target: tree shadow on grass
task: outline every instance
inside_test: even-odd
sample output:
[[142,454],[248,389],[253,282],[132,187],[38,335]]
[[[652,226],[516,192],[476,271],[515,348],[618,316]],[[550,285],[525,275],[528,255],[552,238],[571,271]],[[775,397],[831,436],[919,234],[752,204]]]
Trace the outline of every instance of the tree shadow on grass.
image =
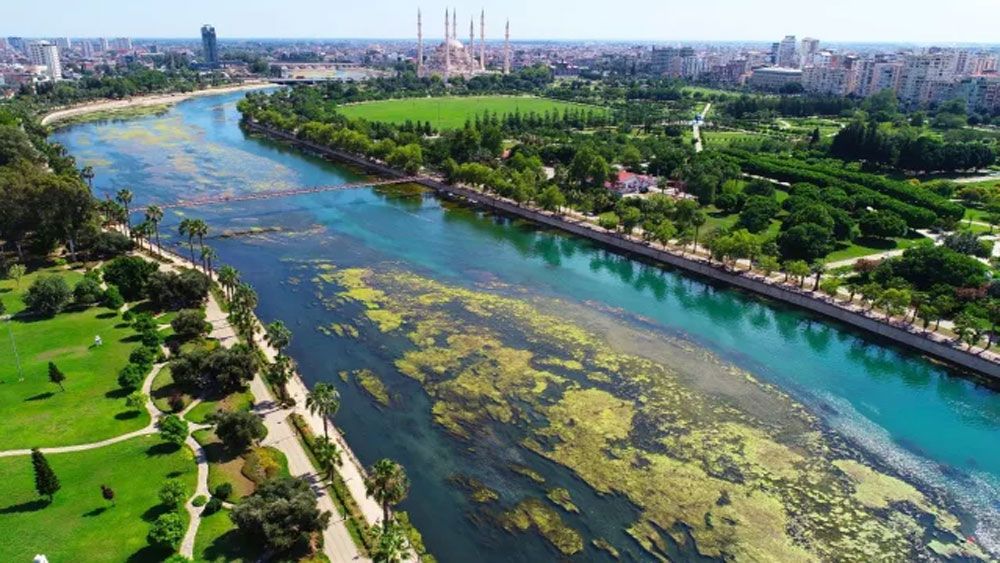
[[158,563],[163,561],[171,554],[166,550],[153,546],[147,545],[131,555],[126,561],[129,563]]
[[[261,553],[261,547],[257,541],[234,529],[230,530],[214,539],[212,543],[204,550],[202,559],[210,561],[222,560],[226,561],[243,560],[255,560],[255,554]],[[218,514],[211,517],[228,518],[227,514]]]
[[158,456],[169,455],[177,452],[181,447],[181,445],[168,442],[163,442],[152,446],[145,451],[148,456]]
[[25,399],[26,402],[33,401],[38,401],[48,399],[56,394],[53,392],[45,392]]
[[210,463],[217,463],[222,464],[230,462],[240,456],[240,453],[236,452],[235,453],[225,447],[223,443],[218,441],[202,445],[206,458]]
[[131,392],[131,390],[123,388],[118,388],[113,390],[106,392],[104,396],[109,399],[122,399],[128,396]]
[[146,510],[141,516],[142,519],[147,522],[153,522],[161,515],[170,512],[170,507],[163,504],[158,504]]
[[117,420],[131,420],[136,418],[140,416],[140,411],[131,410],[129,411],[124,411],[117,414],[113,417]]
[[137,334],[135,334],[119,339],[119,343],[130,343],[139,342],[141,339],[141,335]]
[[117,316],[117,313],[112,311],[108,311],[110,312],[103,313],[96,315],[96,318],[102,320],[114,318]]
[[9,514],[33,512],[40,510],[46,507],[50,504],[48,500],[40,498],[34,500],[8,506],[0,509],[0,515],[5,514]]
[[87,512],[82,515],[84,517],[95,517],[100,515],[104,513],[108,508],[107,506],[102,506]]

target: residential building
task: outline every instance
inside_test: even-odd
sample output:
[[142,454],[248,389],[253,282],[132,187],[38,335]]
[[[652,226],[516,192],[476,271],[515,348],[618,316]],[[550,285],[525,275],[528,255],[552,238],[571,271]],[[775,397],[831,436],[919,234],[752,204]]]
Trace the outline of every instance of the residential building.
[[889,89],[898,93],[903,64],[899,62],[880,62],[871,60],[861,62],[857,77],[857,86],[854,93],[860,96],[865,97],[876,94],[882,90]]
[[938,51],[925,54],[907,56],[904,61],[900,79],[899,98],[904,101],[913,104],[921,104],[929,102],[931,98],[932,85],[937,82],[952,82],[957,76],[956,72],[957,58],[956,53],[951,51]]
[[94,53],[93,50],[93,45],[90,40],[84,39],[80,41],[81,53],[83,57],[88,58],[92,57]]
[[817,39],[807,37],[802,39],[801,44],[801,66],[805,66],[813,63],[810,59],[812,55],[819,51],[819,45],[820,41]]
[[109,43],[107,39],[103,37],[102,37],[98,40],[101,53],[106,52],[109,50]]
[[771,91],[779,91],[788,84],[802,84],[802,70],[797,69],[774,67],[755,68],[747,82],[748,85],[756,89]]
[[67,37],[56,38],[55,42],[58,48],[64,52],[70,49],[72,45],[71,40]]
[[62,71],[58,48],[57,46],[47,41],[33,41],[28,43],[28,55],[32,64],[46,67],[45,74],[53,81],[62,79]]
[[637,193],[645,193],[657,187],[657,178],[650,176],[637,174],[622,170],[617,172],[613,180],[605,183],[606,188],[622,194]]
[[680,77],[682,68],[681,49],[673,47],[659,48],[653,46],[651,61],[653,73],[662,76]]
[[202,26],[201,33],[203,52],[203,61],[206,65],[213,66],[218,66],[219,60],[217,46],[216,32],[213,26],[207,24]]
[[801,71],[801,78],[803,87],[807,92],[843,96],[852,92],[854,82],[852,70],[845,68],[834,68],[809,66]]

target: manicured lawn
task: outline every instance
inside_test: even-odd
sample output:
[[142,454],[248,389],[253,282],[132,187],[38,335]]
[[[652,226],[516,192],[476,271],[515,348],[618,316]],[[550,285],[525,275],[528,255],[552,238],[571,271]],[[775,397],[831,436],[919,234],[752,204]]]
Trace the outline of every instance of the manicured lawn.
[[421,98],[375,101],[343,106],[337,109],[346,117],[393,123],[404,123],[408,120],[423,122],[429,121],[435,129],[450,129],[463,127],[467,120],[474,120],[476,115],[482,115],[485,110],[500,116],[518,111],[522,114],[533,112],[540,115],[552,110],[581,109],[602,112],[601,108],[535,97],[519,96],[482,96],[480,97],[455,97]]
[[840,248],[827,256],[826,261],[831,262],[845,260],[898,249],[903,249],[908,248],[927,238],[920,236],[916,238],[900,238],[887,240],[871,239],[860,237],[854,241],[851,245]]
[[250,410],[252,407],[253,395],[249,390],[243,392],[231,394],[221,399],[215,400],[207,400],[200,403],[189,411],[185,417],[189,420],[196,423],[207,423],[208,416],[220,410],[232,411],[235,410]]
[[[180,478],[193,492],[197,473],[190,449],[167,447],[155,436],[144,436],[95,450],[46,456],[63,485],[51,504],[40,500],[35,491],[30,456],[0,458],[0,546],[0,562],[30,562],[35,554],[45,554],[51,562],[85,561],[89,562],[162,561],[164,554],[149,547],[146,538],[151,522],[162,512],[157,495],[159,487],[169,478]],[[103,499],[100,490],[102,484],[111,487],[116,494],[114,507]]]
[[19,284],[12,279],[6,278],[0,279],[0,299],[6,307],[7,314],[15,314],[22,311],[26,308],[21,298],[33,282],[40,276],[51,274],[57,274],[63,277],[71,290],[84,275],[70,270],[68,266],[55,266],[28,271],[21,279]]
[[[209,490],[213,493],[219,485],[229,482],[232,487],[233,491],[228,500],[234,502],[252,493],[256,487],[255,480],[250,478],[253,474],[250,467],[253,463],[247,463],[254,455],[252,449],[242,455],[235,455],[225,449],[222,443],[211,430],[202,430],[194,433],[194,437],[204,449],[209,463]],[[277,464],[277,471],[273,476],[288,476],[287,460],[282,452],[272,447],[262,447],[259,455],[270,457]],[[258,475],[255,479],[262,483],[263,477]]]
[[192,397],[180,386],[174,383],[171,371],[169,365],[162,367],[159,373],[155,376],[150,390],[150,394],[156,407],[163,412],[172,412],[169,402],[169,399],[176,393],[181,399],[185,408],[192,401]]
[[[32,318],[9,322],[25,380],[19,382],[17,365],[7,326],[0,327],[0,449],[9,449],[80,444],[102,440],[142,428],[149,423],[148,412],[126,411],[123,391],[117,385],[117,374],[127,363],[130,352],[138,346],[134,332],[122,323],[121,318],[105,308],[93,307],[83,311],[62,313],[52,318]],[[65,392],[48,380],[48,362],[54,362],[66,376]],[[95,335],[101,335],[104,346],[92,347]]]
[[203,517],[197,531],[194,550],[194,560],[200,562],[233,562],[256,561],[260,554],[254,547],[247,543],[247,539],[241,536],[229,517],[229,510],[223,509],[215,513]]

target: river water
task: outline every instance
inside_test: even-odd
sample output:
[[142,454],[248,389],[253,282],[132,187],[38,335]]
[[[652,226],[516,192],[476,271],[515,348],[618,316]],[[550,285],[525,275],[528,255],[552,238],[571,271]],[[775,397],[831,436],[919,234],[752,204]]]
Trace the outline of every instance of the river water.
[[[803,406],[849,451],[941,500],[962,519],[962,533],[995,550],[1000,543],[998,515],[1000,464],[1000,397],[918,355],[809,314],[615,254],[589,242],[440,200],[428,192],[364,189],[168,211],[161,227],[165,243],[182,244],[175,227],[183,216],[204,218],[213,230],[207,241],[226,263],[234,265],[260,294],[259,316],[266,322],[281,318],[295,333],[290,351],[308,384],[324,380],[339,386],[345,401],[335,421],[365,465],[387,455],[403,463],[413,483],[403,507],[424,535],[428,549],[443,561],[549,559],[557,554],[539,534],[511,534],[488,516],[555,486],[566,488],[582,512],[562,516],[587,542],[582,559],[601,558],[589,539],[604,537],[626,557],[643,561],[650,556],[623,531],[636,517],[637,509],[620,495],[597,495],[569,469],[518,444],[524,434],[498,424],[487,443],[452,436],[430,414],[435,398],[397,368],[408,342],[358,325],[356,312],[316,277],[329,269],[359,268],[413,274],[437,284],[518,299],[595,331],[616,349],[660,360],[658,341],[679,342],[777,387]],[[94,191],[101,197],[126,187],[134,191],[136,205],[215,195],[355,182],[365,177],[357,172],[241,132],[235,105],[240,93],[184,101],[162,116],[85,124],[58,131],[52,137],[96,172]],[[379,375],[393,397],[388,407],[380,404],[339,372],[367,368]],[[489,508],[473,503],[465,490],[447,478],[454,475],[473,477],[498,492],[500,499]],[[545,485],[504,469],[512,460],[542,475]],[[687,559],[695,557],[682,546],[666,546],[665,551]],[[700,368],[685,360],[684,371],[696,380]],[[752,399],[743,398],[744,408],[753,411]]]

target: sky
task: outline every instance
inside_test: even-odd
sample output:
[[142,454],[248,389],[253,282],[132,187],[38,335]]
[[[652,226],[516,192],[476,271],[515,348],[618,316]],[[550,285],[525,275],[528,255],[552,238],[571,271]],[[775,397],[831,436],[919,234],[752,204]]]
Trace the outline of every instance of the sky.
[[0,13],[0,36],[47,37],[197,37],[202,23],[213,23],[220,38],[415,38],[415,17],[418,6],[424,13],[424,37],[442,38],[444,10],[452,5],[459,10],[459,37],[467,36],[469,16],[487,10],[487,38],[502,38],[504,20],[511,19],[511,39],[584,39],[650,41],[778,41],[786,34],[815,37],[827,42],[1000,43],[1000,0],[822,0],[535,0],[480,0],[471,4],[393,0],[348,1],[332,0],[49,0],[42,2],[4,0]]

